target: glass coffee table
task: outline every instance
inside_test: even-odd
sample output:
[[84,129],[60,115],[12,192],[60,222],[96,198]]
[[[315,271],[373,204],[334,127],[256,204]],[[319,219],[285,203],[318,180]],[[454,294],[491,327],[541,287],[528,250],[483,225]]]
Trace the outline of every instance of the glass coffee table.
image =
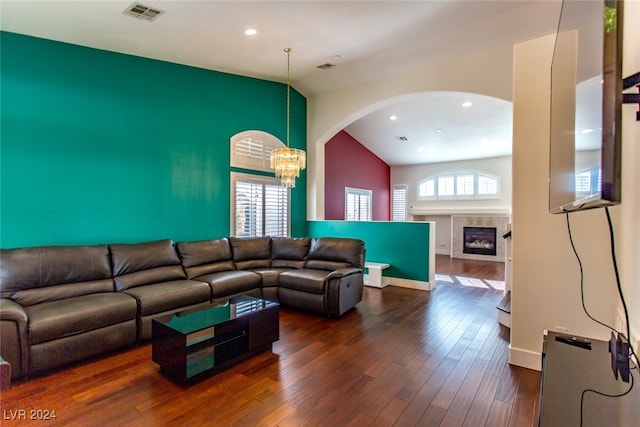
[[271,349],[273,342],[279,339],[279,303],[247,296],[229,299],[226,304],[219,304],[202,307],[155,318],[152,322],[152,360],[159,365],[164,373],[181,382],[188,383],[225,369],[239,362]]

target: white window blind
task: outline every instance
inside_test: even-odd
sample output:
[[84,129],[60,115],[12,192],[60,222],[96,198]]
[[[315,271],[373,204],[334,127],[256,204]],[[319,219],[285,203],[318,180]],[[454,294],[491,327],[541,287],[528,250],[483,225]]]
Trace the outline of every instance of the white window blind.
[[500,183],[498,178],[493,176],[474,172],[461,172],[457,173],[448,173],[441,175],[426,178],[418,182],[418,189],[417,200],[434,200],[443,199],[447,200],[456,199],[496,199],[500,198]]
[[368,190],[351,188],[346,187],[345,190],[345,220],[352,221],[370,221],[372,217],[372,191]]
[[261,131],[253,130],[239,133],[231,137],[230,142],[230,166],[269,172],[273,172],[270,166],[270,156],[272,151],[276,148],[284,147],[284,143],[274,136],[268,133]]
[[454,176],[439,176],[438,179],[438,197],[446,196],[454,196],[455,192],[454,181]]
[[474,196],[474,174],[457,174],[456,177],[456,196]]
[[435,197],[435,180],[433,179],[428,179],[424,181],[419,183],[418,187],[419,195],[418,193],[419,198],[426,198]]
[[406,221],[407,217],[407,185],[395,185],[392,190],[392,221]]
[[494,195],[498,195],[498,182],[496,178],[483,175],[478,175],[478,195],[483,196]]
[[280,185],[278,180],[271,178],[232,173],[232,234],[237,237],[276,236],[289,236],[289,192],[287,188]]

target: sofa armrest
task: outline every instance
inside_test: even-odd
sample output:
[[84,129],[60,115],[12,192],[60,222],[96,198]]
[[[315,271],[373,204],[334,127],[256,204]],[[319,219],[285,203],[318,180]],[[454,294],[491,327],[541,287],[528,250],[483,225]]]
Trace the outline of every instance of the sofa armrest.
[[5,360],[12,365],[12,377],[19,377],[27,372],[28,364],[28,318],[26,313],[22,306],[9,299],[4,298],[0,298],[0,353]]
[[343,268],[337,269],[333,271],[327,276],[327,280],[335,279],[339,279],[353,274],[363,273],[363,270],[359,268],[353,267],[347,267]]
[[349,267],[336,270],[332,272],[327,276],[326,298],[326,310],[328,315],[337,317],[341,316],[361,301],[363,294],[363,269]]

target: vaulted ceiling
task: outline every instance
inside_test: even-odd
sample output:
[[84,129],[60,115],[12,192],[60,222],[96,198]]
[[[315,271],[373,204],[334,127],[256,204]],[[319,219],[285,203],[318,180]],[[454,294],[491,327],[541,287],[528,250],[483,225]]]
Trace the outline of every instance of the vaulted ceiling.
[[[560,0],[526,1],[443,0],[431,1],[188,1],[143,0],[142,4],[163,12],[153,21],[131,17],[124,12],[132,7],[132,1],[99,0],[57,1],[53,0],[0,0],[0,26],[2,30],[198,67],[283,82],[287,79],[285,47],[292,47],[292,85],[305,96],[311,97],[485,49],[512,44],[553,32],[557,24]],[[511,153],[511,111],[509,102],[471,94],[436,93],[421,100],[409,101],[374,112],[345,129],[390,165],[450,160],[477,155],[503,155]],[[392,146],[387,143],[389,139],[404,136],[408,139]],[[257,32],[252,36],[244,35],[250,27]],[[474,103],[470,108],[460,106],[467,101]],[[397,115],[397,121],[389,120],[390,115]]]

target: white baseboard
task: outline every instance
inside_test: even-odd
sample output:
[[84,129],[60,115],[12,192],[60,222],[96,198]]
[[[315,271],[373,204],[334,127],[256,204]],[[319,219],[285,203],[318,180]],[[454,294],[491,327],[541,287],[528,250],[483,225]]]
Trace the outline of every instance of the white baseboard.
[[435,253],[438,255],[445,255],[450,256],[451,254],[451,253],[450,249],[436,249]]
[[527,350],[515,348],[510,345],[509,348],[509,356],[508,360],[509,364],[519,366],[530,369],[541,371],[542,362],[542,358],[541,353],[534,352]]
[[400,287],[421,290],[429,291],[435,289],[436,284],[435,281],[431,282],[427,282],[408,279],[399,278],[393,277],[388,277],[384,276],[384,280],[390,284],[390,285]]

